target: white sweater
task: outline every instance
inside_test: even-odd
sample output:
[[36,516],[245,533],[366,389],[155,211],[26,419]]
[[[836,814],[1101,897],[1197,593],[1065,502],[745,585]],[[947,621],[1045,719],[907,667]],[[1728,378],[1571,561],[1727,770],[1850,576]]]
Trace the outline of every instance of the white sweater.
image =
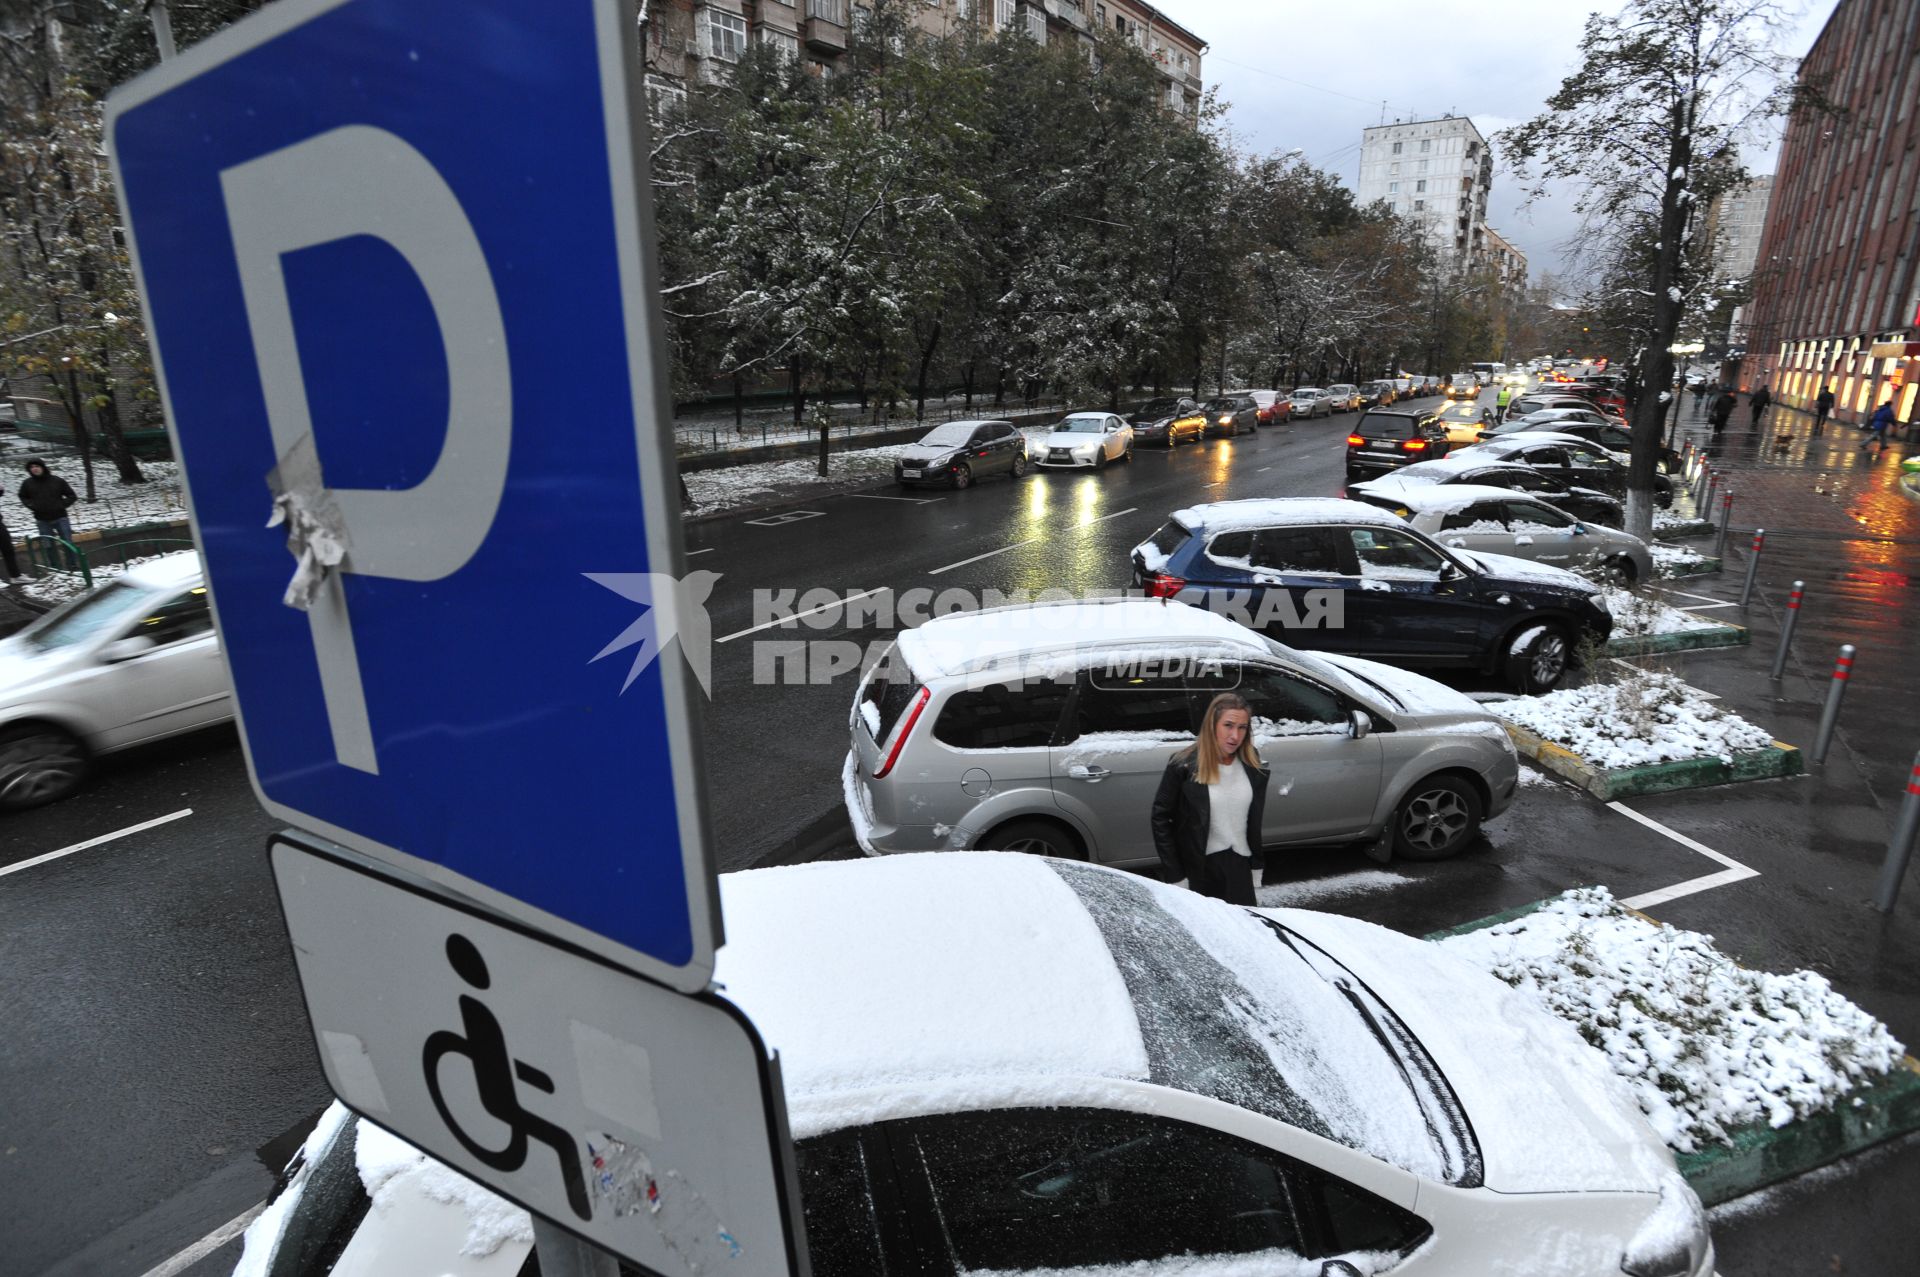
[[1247,827],[1252,794],[1251,784],[1237,758],[1222,765],[1218,779],[1208,786],[1209,808],[1209,832],[1206,845],[1207,853],[1231,850],[1242,856],[1252,857],[1247,838]]

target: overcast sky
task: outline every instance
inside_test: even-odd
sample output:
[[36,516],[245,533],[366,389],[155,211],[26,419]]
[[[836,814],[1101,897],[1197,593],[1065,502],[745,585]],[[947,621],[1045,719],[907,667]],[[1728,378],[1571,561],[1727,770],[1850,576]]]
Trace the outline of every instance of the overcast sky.
[[[1617,12],[1620,0],[1334,0],[1154,0],[1156,7],[1209,43],[1203,77],[1229,106],[1227,124],[1238,145],[1256,153],[1302,148],[1308,161],[1357,187],[1361,129],[1387,121],[1467,114],[1485,135],[1534,116],[1575,66],[1578,41],[1589,11]],[[1496,170],[1488,214],[1491,225],[1528,254],[1531,276],[1560,272],[1563,249],[1578,230],[1566,196],[1523,207],[1519,186],[1502,166],[1496,145]],[[1780,43],[1794,57],[1804,56],[1835,6],[1833,0],[1786,0],[1800,15]],[[1750,169],[1770,173],[1774,158],[1771,152],[1748,154]]]

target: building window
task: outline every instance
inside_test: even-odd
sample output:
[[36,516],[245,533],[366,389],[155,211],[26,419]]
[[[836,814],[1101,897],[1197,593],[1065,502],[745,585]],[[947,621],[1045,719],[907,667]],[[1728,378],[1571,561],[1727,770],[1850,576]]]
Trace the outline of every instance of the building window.
[[1390,164],[1389,172],[1391,176],[1399,176],[1401,170],[1401,166],[1398,162]]
[[1025,13],[1028,36],[1036,43],[1044,45],[1047,39],[1046,16],[1038,6],[1030,4]]
[[1424,154],[1431,152],[1431,140],[1423,139],[1420,143],[1420,152]]
[[706,48],[711,57],[725,61],[736,61],[745,50],[747,30],[745,20],[738,15],[710,8],[704,11],[707,34]]
[[1398,181],[1389,182],[1389,194],[1398,194],[1400,185]]
[[1016,20],[1017,14],[1015,0],[995,0],[995,24],[997,28],[1004,29],[1011,28]]
[[1426,200],[1416,199],[1413,202],[1413,207],[1415,211],[1424,211],[1426,207]]
[[645,80],[645,87],[654,118],[661,119],[674,112],[685,109],[688,92],[683,84],[649,73]]
[[785,60],[792,61],[799,59],[799,42],[797,36],[791,33],[764,26],[757,28],[756,35],[759,41],[774,48]]
[[1391,146],[1391,153],[1397,155],[1402,153],[1403,149],[1403,143],[1399,141],[1394,141]]
[[830,22],[843,27],[847,25],[845,0],[808,0],[807,7],[808,16]]
[[1423,179],[1416,181],[1415,188],[1416,192],[1423,193],[1427,191],[1427,181]]
[[1425,173],[1429,171],[1429,161],[1421,159],[1418,163],[1418,172]]

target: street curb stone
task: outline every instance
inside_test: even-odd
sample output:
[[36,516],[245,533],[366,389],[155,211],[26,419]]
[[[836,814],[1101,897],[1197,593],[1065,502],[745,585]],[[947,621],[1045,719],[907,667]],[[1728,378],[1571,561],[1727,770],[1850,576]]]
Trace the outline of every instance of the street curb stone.
[[1636,795],[1797,775],[1805,771],[1803,758],[1798,748],[1775,740],[1769,748],[1735,754],[1730,762],[1715,758],[1699,758],[1613,769],[1598,768],[1573,752],[1515,724],[1503,723],[1517,751],[1604,801]]
[[[1730,1132],[1730,1142],[1689,1153],[1675,1152],[1676,1167],[1708,1208],[1801,1175],[1887,1140],[1920,1129],[1920,1062],[1907,1055],[1884,1081],[1861,1088],[1829,1110],[1774,1127],[1756,1123]],[[1424,939],[1436,942],[1507,923],[1542,909],[1556,896],[1425,935]],[[1635,909],[1628,911],[1655,926],[1657,921]]]
[[1750,632],[1746,627],[1717,621],[1712,628],[1642,636],[1624,636],[1611,638],[1607,645],[1607,654],[1617,656],[1638,656],[1750,645]]
[[1660,580],[1678,580],[1715,574],[1722,570],[1722,558],[1715,556],[1702,556],[1698,567],[1682,572],[1662,572],[1657,574]]
[[1714,524],[1704,520],[1695,519],[1684,523],[1655,529],[1654,538],[1658,541],[1675,541],[1712,534],[1716,529]]

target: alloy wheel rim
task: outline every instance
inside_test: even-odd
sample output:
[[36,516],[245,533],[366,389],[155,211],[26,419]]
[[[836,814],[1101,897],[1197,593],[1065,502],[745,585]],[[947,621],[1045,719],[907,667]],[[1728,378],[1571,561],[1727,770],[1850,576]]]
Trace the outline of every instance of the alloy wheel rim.
[[9,803],[32,802],[57,792],[77,777],[81,760],[78,751],[48,737],[29,737],[0,747],[0,800]]
[[1565,643],[1557,634],[1547,634],[1537,643],[1531,664],[1531,671],[1536,683],[1547,684],[1556,681],[1564,670],[1566,661]]
[[1018,853],[1059,856],[1060,852],[1053,843],[1041,838],[1022,838],[1008,841],[1001,850]]
[[1450,789],[1436,789],[1419,795],[1409,803],[1403,823],[1403,833],[1409,843],[1426,851],[1442,850],[1459,838],[1469,824],[1469,812],[1459,795]]

